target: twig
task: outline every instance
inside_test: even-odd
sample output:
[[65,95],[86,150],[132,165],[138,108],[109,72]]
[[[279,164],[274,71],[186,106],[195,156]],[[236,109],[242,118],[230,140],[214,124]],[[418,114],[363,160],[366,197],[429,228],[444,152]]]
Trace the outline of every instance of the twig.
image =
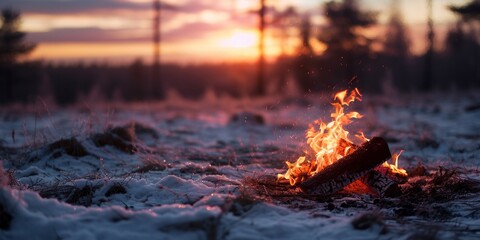
[[267,190],[265,186],[266,185],[262,185],[262,186],[264,190],[266,195],[270,196],[270,195]]
[[37,111],[35,111],[34,126],[34,132],[33,141],[33,145],[36,146],[36,138],[37,122]]
[[16,143],[15,136],[15,129],[12,129],[11,135],[14,145]]

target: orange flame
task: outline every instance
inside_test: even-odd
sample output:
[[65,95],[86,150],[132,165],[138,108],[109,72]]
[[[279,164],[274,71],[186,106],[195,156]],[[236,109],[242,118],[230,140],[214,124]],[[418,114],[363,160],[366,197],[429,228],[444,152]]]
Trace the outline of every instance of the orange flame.
[[407,174],[406,170],[398,167],[398,160],[400,156],[404,151],[405,150],[400,150],[399,152],[392,155],[393,164],[389,164],[388,162],[384,162],[382,166],[387,168],[390,171],[395,174],[397,174],[401,176],[407,176]]
[[[315,159],[310,160],[305,156],[300,156],[295,163],[286,162],[288,169],[285,174],[278,174],[278,180],[284,179],[289,181],[292,186],[303,181],[312,176],[333,163],[356,150],[352,140],[349,139],[349,132],[343,128],[355,120],[364,117],[359,113],[354,111],[346,113],[344,107],[357,100],[362,101],[362,96],[357,88],[353,90],[349,94],[347,90],[341,91],[335,94],[333,106],[335,110],[331,115],[332,121],[325,123],[321,119],[314,122],[318,125],[318,129],[311,125],[306,134],[308,144],[315,154]],[[370,140],[365,137],[364,133],[360,131],[355,135],[362,143]],[[396,164],[392,167],[387,163],[390,169],[395,169],[399,170],[397,164],[399,153],[395,159]]]

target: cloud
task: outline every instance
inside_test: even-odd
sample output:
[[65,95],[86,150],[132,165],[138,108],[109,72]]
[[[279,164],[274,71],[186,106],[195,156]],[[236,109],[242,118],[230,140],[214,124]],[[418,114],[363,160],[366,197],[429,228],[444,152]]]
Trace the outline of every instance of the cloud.
[[[134,0],[84,0],[80,1],[64,0],[44,0],[40,1],[26,0],[16,0],[14,3],[18,3],[28,10],[24,17],[24,28],[28,33],[29,40],[39,43],[82,42],[130,42],[151,41],[152,35],[151,25],[152,17],[151,11],[144,10],[152,6],[151,1],[131,2]],[[177,8],[178,11],[169,11],[162,15],[162,41],[166,42],[173,41],[194,41],[198,38],[214,35],[215,31],[231,28],[238,28],[242,25],[252,23],[247,20],[254,16],[247,13],[232,17],[225,2],[216,4],[213,0],[200,1],[194,0],[171,0],[172,4],[176,3],[182,6]],[[115,10],[125,9],[121,11],[113,11]],[[68,14],[69,11],[76,14]]]
[[71,14],[105,10],[109,11],[116,10],[148,10],[152,8],[152,3],[148,2],[129,2],[117,0],[43,0],[16,0],[7,5],[1,7],[11,7],[19,10],[24,13],[55,14]]
[[214,32],[224,28],[223,26],[216,25],[207,23],[198,22],[194,23],[184,24],[182,27],[174,30],[172,30],[163,34],[163,37],[166,42],[173,41],[180,41],[184,40],[187,41],[191,41],[196,39],[205,37],[209,35]]
[[[11,7],[19,10],[23,13],[29,14],[33,13],[38,14],[49,14],[54,15],[61,14],[78,14],[94,12],[108,12],[120,10],[137,11],[153,10],[153,1],[138,1],[116,0],[11,0],[1,3],[0,4],[0,8]],[[196,12],[208,9],[225,10],[225,4],[217,3],[210,1],[186,0],[188,1],[161,1],[161,5],[165,10],[187,12]]]
[[55,29],[45,32],[33,32],[26,35],[29,41],[40,43],[81,42],[125,42],[148,41],[150,40],[149,30],[141,29],[105,29],[90,27],[84,28],[63,28]]
[[110,14],[106,16],[100,14],[78,15],[57,15],[53,16],[49,15],[30,14],[23,17],[22,22],[22,30],[29,32],[46,32],[54,29],[77,28],[85,28],[94,27],[104,29],[118,29],[141,28],[150,28],[152,19],[150,18],[132,16],[128,16],[116,14]]
[[[122,29],[104,29],[93,27],[87,27],[85,28],[59,28],[44,32],[36,32],[28,33],[27,36],[28,40],[37,43],[56,43],[79,42],[87,42],[91,43],[98,42],[147,42],[152,41],[152,34],[151,29],[138,28]],[[180,28],[178,28],[162,34],[162,42],[171,42],[190,41],[203,38],[223,28],[212,24],[198,22],[186,24]]]

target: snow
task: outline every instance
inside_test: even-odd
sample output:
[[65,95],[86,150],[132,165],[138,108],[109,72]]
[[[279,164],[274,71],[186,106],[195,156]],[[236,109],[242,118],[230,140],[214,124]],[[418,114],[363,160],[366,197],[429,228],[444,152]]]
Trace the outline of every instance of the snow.
[[[265,176],[273,176],[286,170],[285,161],[293,161],[307,149],[304,134],[308,124],[321,117],[325,119],[329,116],[331,96],[325,94],[297,99],[268,98],[264,99],[219,99],[191,102],[186,100],[161,103],[104,105],[93,109],[76,108],[68,109],[19,111],[6,108],[0,114],[0,155],[5,172],[1,180],[11,173],[10,185],[0,189],[0,203],[13,218],[9,230],[0,230],[0,239],[291,239],[404,239],[432,235],[442,239],[479,237],[480,233],[480,197],[473,194],[464,194],[459,199],[424,208],[442,207],[452,214],[448,219],[423,218],[417,215],[398,217],[393,209],[378,206],[378,201],[397,201],[366,195],[337,196],[325,201],[300,198],[292,199],[267,199],[253,195],[245,178],[258,179]],[[411,168],[422,162],[433,174],[438,166],[460,169],[464,177],[480,181],[478,170],[480,151],[480,110],[466,111],[468,106],[480,103],[480,92],[444,93],[398,95],[394,98],[364,95],[364,102],[356,103],[351,107],[366,116],[352,125],[352,129],[362,129],[368,138],[379,134],[386,139],[392,151],[405,150],[400,159],[400,167]],[[120,140],[136,149],[133,153],[121,149],[113,143],[99,146],[93,136],[98,133],[106,133],[115,127],[124,128],[132,141]],[[87,150],[85,157],[69,154],[67,149],[49,147],[53,142],[74,137]],[[351,222],[364,214],[372,214],[380,219],[364,230],[356,229]]]
[[[12,190],[8,193],[2,189],[3,202],[15,218],[12,225],[12,230],[1,233],[5,238],[14,239],[52,239],[58,237],[64,239],[123,239],[142,238],[165,239],[200,239],[205,237],[205,233],[202,229],[202,222],[214,220],[221,212],[219,208],[206,206],[194,207],[177,204],[162,207],[155,207],[145,210],[132,212],[118,206],[103,208],[94,207],[89,208],[74,206],[48,199],[43,199],[36,193],[29,191],[20,191]],[[192,227],[191,231],[182,231],[183,227]]]

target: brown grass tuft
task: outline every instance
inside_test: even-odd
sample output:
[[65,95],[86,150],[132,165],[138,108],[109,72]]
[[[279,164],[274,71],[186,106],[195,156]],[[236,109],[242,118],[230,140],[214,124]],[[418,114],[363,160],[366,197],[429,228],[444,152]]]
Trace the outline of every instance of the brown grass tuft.
[[50,151],[54,151],[61,150],[65,151],[65,153],[71,156],[77,157],[81,157],[85,156],[89,154],[87,151],[79,141],[75,138],[71,138],[69,139],[62,139],[50,144],[48,147]]

